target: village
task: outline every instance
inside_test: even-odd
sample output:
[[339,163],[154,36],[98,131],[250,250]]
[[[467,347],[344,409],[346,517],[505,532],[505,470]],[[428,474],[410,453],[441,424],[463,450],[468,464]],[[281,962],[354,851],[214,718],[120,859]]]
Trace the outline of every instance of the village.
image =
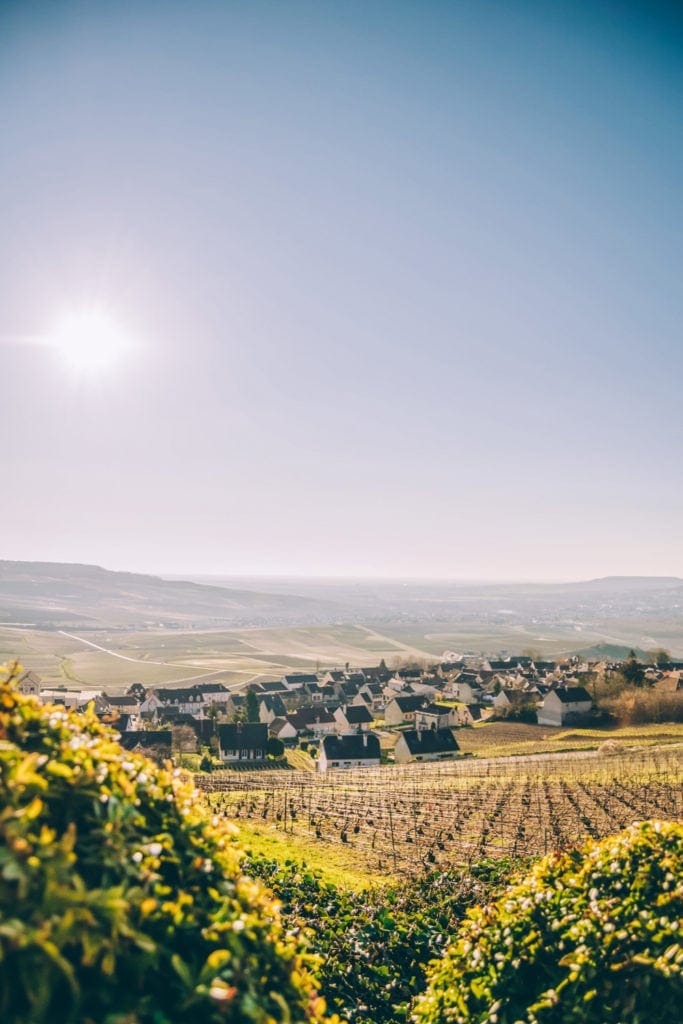
[[[621,663],[587,662],[576,657],[553,661],[524,656],[493,659],[453,656],[434,665],[388,668],[383,660],[378,666],[285,674],[278,680],[254,681],[240,693],[217,680],[183,688],[145,687],[135,682],[124,695],[43,686],[39,676],[30,670],[21,678],[20,690],[47,702],[82,711],[91,706],[101,720],[117,729],[126,748],[151,754],[159,759],[204,752],[201,768],[281,766],[287,751],[301,750],[314,760],[318,771],[449,760],[463,756],[457,737],[457,730],[495,719],[534,723],[552,728],[595,726],[605,720],[595,701],[595,681],[621,669]],[[683,691],[683,662],[642,667],[644,685],[673,694]]]

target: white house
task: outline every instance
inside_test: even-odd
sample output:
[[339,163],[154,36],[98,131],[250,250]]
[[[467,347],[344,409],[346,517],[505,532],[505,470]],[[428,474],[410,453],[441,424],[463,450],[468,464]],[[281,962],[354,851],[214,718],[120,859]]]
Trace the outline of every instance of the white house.
[[171,708],[179,713],[189,714],[196,718],[204,718],[204,712],[208,705],[204,694],[195,688],[159,688],[147,692],[145,699],[140,706],[141,712],[163,711]]
[[337,729],[337,723],[332,713],[321,707],[305,707],[287,715],[287,719],[297,731],[298,734],[305,733],[310,733],[317,738],[334,733]]
[[21,694],[39,697],[41,688],[41,680],[38,675],[31,671],[27,671],[20,678],[18,682],[18,689]]
[[467,704],[474,704],[480,702],[482,698],[483,692],[482,688],[474,682],[453,680],[447,684],[445,692],[457,700]]
[[587,690],[583,687],[560,687],[550,691],[545,697],[542,705],[538,711],[538,725],[561,726],[568,724],[574,719],[590,712],[592,708],[592,700]]
[[415,716],[415,726],[418,731],[425,729],[439,730],[453,728],[459,724],[459,717],[457,708],[447,705],[433,703],[416,711]]
[[268,725],[268,731],[270,735],[279,739],[284,742],[290,742],[296,740],[298,733],[293,724],[286,718],[278,718],[272,720]]
[[325,736],[321,742],[318,763],[318,770],[323,773],[329,769],[343,769],[379,767],[381,759],[380,740],[374,733],[365,732],[360,734],[337,736]]
[[263,760],[267,757],[268,727],[263,723],[231,723],[218,725],[218,754],[220,759],[225,762],[248,761],[256,761]]
[[401,724],[407,722],[414,722],[416,713],[420,709],[424,707],[428,702],[422,695],[408,695],[406,696],[396,696],[387,703],[385,710],[385,721],[387,725]]
[[337,731],[342,732],[348,732],[365,731],[369,730],[373,722],[373,716],[365,704],[359,705],[347,705],[339,707],[335,710],[334,715],[337,725]]
[[454,758],[458,755],[459,747],[451,729],[427,730],[422,730],[411,730],[401,733],[394,749],[394,758],[396,763],[449,760]]

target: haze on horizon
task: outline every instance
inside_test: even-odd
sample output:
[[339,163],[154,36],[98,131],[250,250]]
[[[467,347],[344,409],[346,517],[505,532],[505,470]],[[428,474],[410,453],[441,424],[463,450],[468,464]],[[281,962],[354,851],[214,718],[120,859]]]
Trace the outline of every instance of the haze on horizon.
[[[683,7],[672,3],[335,2],[53,2],[0,5],[0,95],[5,159],[0,166],[0,378],[3,382],[0,558],[85,563],[166,574],[342,576],[506,580],[579,580],[611,575],[683,575],[681,176],[683,169]],[[107,351],[87,351],[92,332]]]

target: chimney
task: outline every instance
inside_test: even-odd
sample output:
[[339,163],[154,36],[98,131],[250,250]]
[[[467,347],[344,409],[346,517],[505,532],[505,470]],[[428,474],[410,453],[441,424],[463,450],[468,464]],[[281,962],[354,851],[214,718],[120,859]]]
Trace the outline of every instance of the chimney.
[[363,738],[363,744],[365,748],[367,748],[368,742],[368,737],[367,732],[362,732]]

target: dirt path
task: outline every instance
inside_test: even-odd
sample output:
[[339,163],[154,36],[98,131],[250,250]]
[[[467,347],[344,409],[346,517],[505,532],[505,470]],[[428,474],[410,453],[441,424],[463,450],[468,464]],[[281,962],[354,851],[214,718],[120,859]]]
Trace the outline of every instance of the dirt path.
[[[259,675],[252,669],[238,669],[226,667],[226,668],[155,683],[154,686],[161,687],[210,681],[219,678],[229,672],[244,675],[249,678],[225,685],[230,689],[235,689],[244,686]],[[60,634],[110,656],[130,663],[173,668],[182,667],[195,667],[190,663],[146,660],[124,655],[106,648],[82,637],[60,630]]]
[[362,630],[369,636],[373,638],[384,642],[407,655],[421,660],[426,659],[431,663],[438,661],[438,657],[431,653],[403,643],[369,628],[361,624],[356,624],[358,628]]

